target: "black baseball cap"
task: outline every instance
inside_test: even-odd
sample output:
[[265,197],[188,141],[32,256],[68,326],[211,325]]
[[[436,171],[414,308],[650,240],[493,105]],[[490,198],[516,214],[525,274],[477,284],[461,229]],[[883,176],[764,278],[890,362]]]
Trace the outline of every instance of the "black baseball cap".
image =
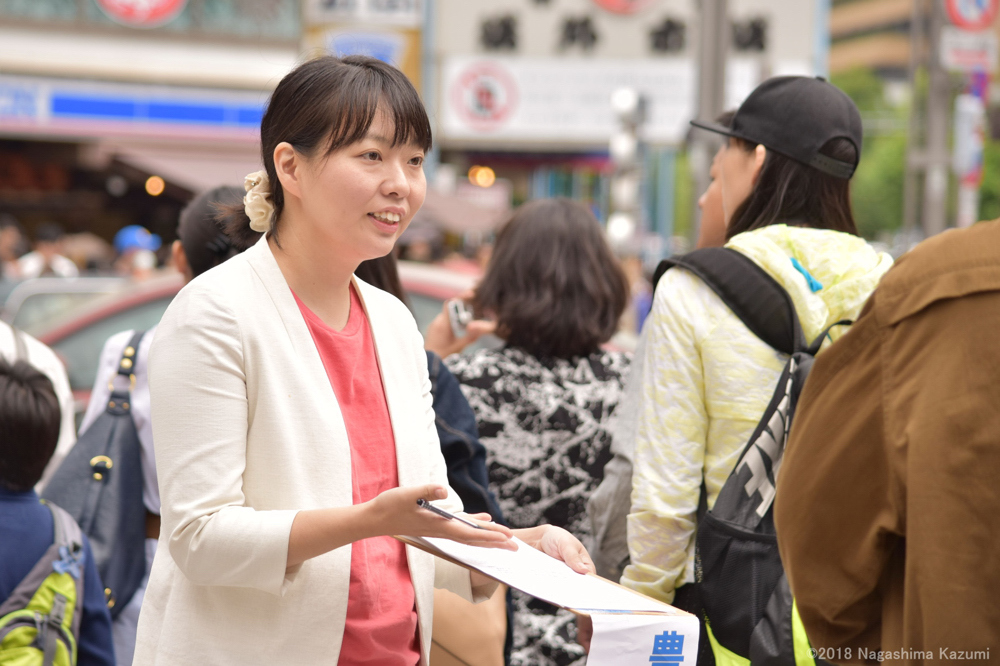
[[[770,78],[759,85],[746,99],[737,111],[729,127],[713,122],[690,121],[693,126],[758,144],[832,176],[846,180],[852,177],[860,158],[863,132],[860,114],[854,102],[842,91],[821,77],[784,76]],[[834,159],[819,152],[823,145],[836,137],[850,140],[857,152],[853,163]]]

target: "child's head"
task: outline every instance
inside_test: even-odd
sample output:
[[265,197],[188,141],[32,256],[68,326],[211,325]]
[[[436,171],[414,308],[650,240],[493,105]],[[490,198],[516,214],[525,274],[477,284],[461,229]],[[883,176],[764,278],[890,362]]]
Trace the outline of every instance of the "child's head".
[[60,407],[51,382],[46,376],[27,363],[19,361],[12,364],[0,357],[0,487],[17,492],[30,491],[40,479],[44,470],[55,450],[59,436],[61,417]]

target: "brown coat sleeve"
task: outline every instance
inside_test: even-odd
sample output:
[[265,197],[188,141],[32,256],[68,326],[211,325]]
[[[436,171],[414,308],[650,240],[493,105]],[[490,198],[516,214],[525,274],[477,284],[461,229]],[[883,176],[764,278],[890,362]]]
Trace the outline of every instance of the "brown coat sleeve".
[[903,519],[886,439],[883,411],[883,335],[870,304],[849,333],[817,358],[798,405],[779,476],[775,507],[775,518],[781,556],[804,625],[812,645],[817,648],[875,649],[879,648],[882,605],[878,584],[898,539]]

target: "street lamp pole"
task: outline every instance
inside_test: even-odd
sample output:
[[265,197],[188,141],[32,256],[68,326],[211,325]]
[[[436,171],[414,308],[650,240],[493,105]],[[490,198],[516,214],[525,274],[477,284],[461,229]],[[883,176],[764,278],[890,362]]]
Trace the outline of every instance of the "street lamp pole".
[[[698,59],[697,119],[710,122],[725,109],[725,75],[727,47],[729,41],[727,0],[700,0]],[[697,198],[708,188],[709,179],[711,141],[703,132],[695,132],[692,137],[689,154],[690,164],[694,179],[694,213],[700,226],[700,214],[696,204]]]
[[951,101],[950,80],[948,73],[942,65],[940,49],[941,35],[944,19],[943,2],[933,1],[931,5],[928,52],[928,82],[926,128],[926,154],[927,162],[925,174],[923,230],[926,238],[941,232],[946,228],[946,204],[948,188],[950,158],[948,149],[949,109]]

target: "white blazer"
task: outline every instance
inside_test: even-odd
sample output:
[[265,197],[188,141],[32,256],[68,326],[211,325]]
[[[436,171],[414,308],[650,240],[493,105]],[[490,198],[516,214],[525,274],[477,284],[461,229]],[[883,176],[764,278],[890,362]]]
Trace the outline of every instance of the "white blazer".
[[[309,561],[285,573],[290,528],[297,510],[352,505],[350,450],[342,414],[310,332],[264,238],[254,247],[194,280],[173,300],[156,332],[149,365],[154,441],[162,509],[160,541],[139,619],[135,665],[310,665],[338,663],[348,599],[351,555],[350,544]],[[372,328],[396,443],[399,485],[447,484],[446,469],[435,428],[426,358],[414,319],[397,299],[354,278]],[[468,571],[407,546],[409,568],[416,595],[423,665],[429,661],[434,586],[445,587],[473,601],[490,595],[492,586],[472,591]],[[453,490],[445,504],[458,511],[462,504]]]

